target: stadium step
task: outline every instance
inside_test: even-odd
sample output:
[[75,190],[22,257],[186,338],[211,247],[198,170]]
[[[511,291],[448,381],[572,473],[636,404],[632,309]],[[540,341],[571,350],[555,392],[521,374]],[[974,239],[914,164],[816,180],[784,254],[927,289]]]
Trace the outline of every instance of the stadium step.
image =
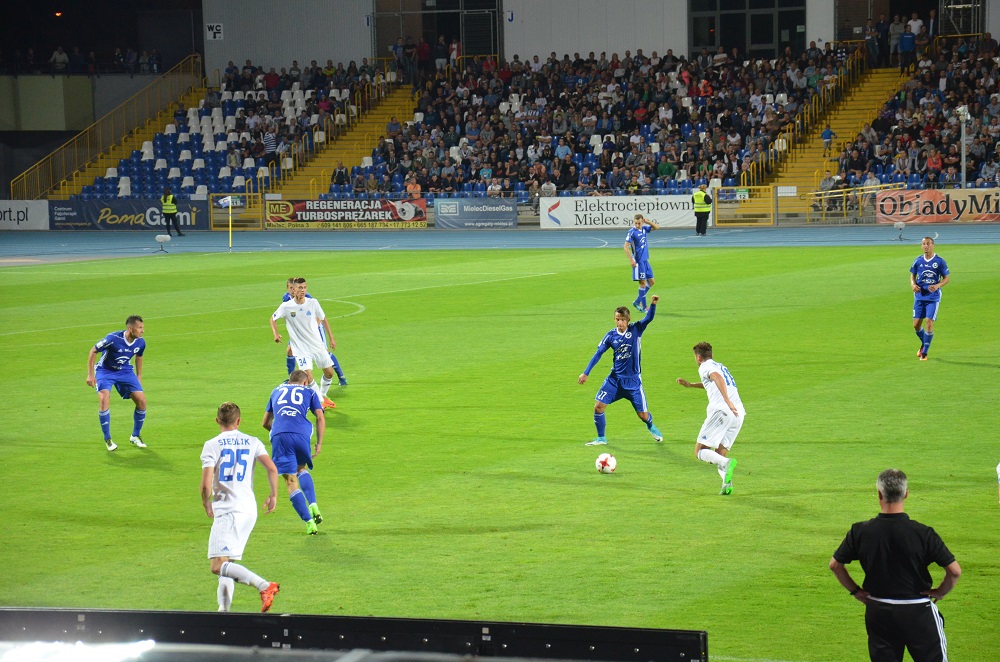
[[[906,78],[902,78],[898,69],[871,69],[854,89],[840,101],[806,138],[802,144],[796,146],[789,158],[781,164],[771,183],[777,186],[793,186],[802,191],[815,189],[826,170],[836,171],[838,154],[845,144],[853,141],[862,129],[864,124],[873,121],[884,103],[888,102],[899,90]],[[829,157],[823,157],[823,141],[821,134],[828,123],[836,135]]]
[[95,177],[103,176],[109,167],[117,167],[119,160],[130,156],[133,150],[139,150],[145,141],[152,141],[157,133],[162,132],[165,126],[174,121],[174,111],[179,104],[182,108],[198,105],[207,93],[207,88],[195,88],[186,93],[143,125],[133,130],[106,151],[95,158],[85,167],[74,172],[61,182],[56,190],[49,195],[49,199],[66,200],[81,192],[83,186],[93,183]]
[[331,176],[339,161],[349,169],[361,164],[364,157],[369,157],[385,135],[386,126],[392,117],[404,124],[412,119],[415,105],[409,86],[401,86],[386,96],[376,108],[367,112],[345,133],[329,143],[308,163],[297,170],[279,185],[274,187],[274,192],[279,193],[286,199],[309,199],[328,192]]

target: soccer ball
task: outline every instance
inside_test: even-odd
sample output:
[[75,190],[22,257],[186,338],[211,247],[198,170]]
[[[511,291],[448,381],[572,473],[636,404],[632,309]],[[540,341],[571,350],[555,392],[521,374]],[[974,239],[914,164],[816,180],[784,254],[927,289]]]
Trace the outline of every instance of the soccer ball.
[[615,471],[617,464],[616,458],[611,453],[602,453],[597,459],[595,464],[598,471],[601,473],[609,474]]

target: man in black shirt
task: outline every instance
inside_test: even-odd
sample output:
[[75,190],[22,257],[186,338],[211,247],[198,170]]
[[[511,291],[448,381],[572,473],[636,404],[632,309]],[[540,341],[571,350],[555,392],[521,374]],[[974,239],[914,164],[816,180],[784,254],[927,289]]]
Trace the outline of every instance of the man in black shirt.
[[[947,644],[943,629],[944,621],[935,603],[952,590],[961,574],[961,568],[938,534],[931,528],[910,519],[904,512],[904,500],[908,495],[906,475],[901,471],[889,468],[879,475],[876,484],[881,512],[876,518],[854,524],[828,565],[841,584],[860,602],[866,605],[865,618],[870,659],[874,662],[902,662],[905,647],[915,662],[947,662]],[[865,573],[863,587],[854,582],[845,565],[858,559]],[[945,576],[937,588],[932,588],[932,580],[927,567],[932,561],[945,569]]]

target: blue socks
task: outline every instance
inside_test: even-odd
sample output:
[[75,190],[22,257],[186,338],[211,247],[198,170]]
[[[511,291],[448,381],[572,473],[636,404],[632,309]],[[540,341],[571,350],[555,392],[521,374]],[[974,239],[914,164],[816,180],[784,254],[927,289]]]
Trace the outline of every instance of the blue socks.
[[146,415],[146,410],[142,410],[136,409],[134,412],[134,423],[132,435],[135,436],[140,436],[141,429],[143,425]]
[[333,363],[333,367],[339,379],[344,379],[345,377],[338,360],[335,355],[331,352],[329,355]]
[[291,356],[286,356],[286,366],[289,376],[293,370],[294,370],[296,366],[296,362],[295,357]]
[[650,287],[639,287],[639,300],[642,306],[646,307],[647,303],[646,302],[646,295]]
[[313,518],[309,510],[306,498],[301,490],[297,490],[289,496],[293,508],[303,521],[308,522]]
[[929,353],[929,348],[933,338],[934,333],[928,333],[924,332],[922,352],[925,356]]
[[649,413],[648,418],[649,419],[644,422],[647,428],[647,429],[651,429],[653,426],[653,418],[651,413]]
[[106,441],[111,439],[110,426],[110,410],[99,411],[99,419],[101,428]]
[[925,337],[925,332],[921,329],[916,329],[915,332],[918,338],[920,339],[921,343],[922,343],[926,342]]
[[317,502],[314,484],[312,477],[308,470],[303,470],[297,474],[298,481],[302,492],[305,496],[307,504],[312,504]]
[[606,417],[604,413],[594,413],[594,420],[597,432],[597,437],[604,437],[606,430]]

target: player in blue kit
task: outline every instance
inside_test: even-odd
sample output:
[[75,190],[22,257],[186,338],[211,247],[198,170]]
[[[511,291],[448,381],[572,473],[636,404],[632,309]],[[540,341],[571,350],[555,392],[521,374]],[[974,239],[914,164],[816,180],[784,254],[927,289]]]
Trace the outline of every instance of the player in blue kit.
[[[141,316],[134,315],[127,317],[125,330],[110,333],[94,345],[89,351],[87,385],[96,388],[99,399],[99,419],[107,450],[114,451],[118,446],[111,440],[110,421],[110,391],[113,386],[123,399],[130,399],[135,403],[134,420],[130,442],[140,448],[147,448],[140,435],[146,415],[147,404],[141,383],[144,351],[146,344],[143,338],[144,326]],[[95,361],[98,354],[102,354],[98,361],[95,374]],[[134,371],[132,363],[133,357],[135,364]]]
[[640,312],[646,312],[646,295],[648,291],[654,284],[653,271],[649,261],[648,233],[659,228],[657,224],[647,219],[641,214],[636,214],[634,220],[634,226],[628,231],[624,245],[624,250],[629,260],[633,270],[633,281],[638,281],[638,296],[632,305]]
[[944,259],[936,255],[934,238],[924,237],[922,241],[923,254],[916,259],[910,269],[911,288],[914,293],[913,326],[916,334],[922,343],[917,355],[920,360],[927,360],[929,349],[934,333],[934,325],[939,311],[941,296],[941,288],[950,282],[950,271]]
[[[267,405],[262,425],[269,431],[272,448],[271,456],[279,472],[285,480],[293,508],[306,524],[306,533],[312,535],[319,533],[317,525],[323,521],[317,502],[313,480],[308,470],[313,468],[312,458],[320,453],[325,429],[325,418],[322,404],[317,393],[305,385],[308,377],[304,370],[293,370],[288,381],[273,390]],[[310,448],[310,439],[313,427],[307,416],[310,411],[315,415],[317,439],[314,452]]]
[[649,413],[641,378],[641,336],[654,317],[658,296],[654,295],[644,319],[630,325],[630,310],[624,306],[616,308],[614,317],[616,328],[608,332],[599,344],[597,350],[578,380],[581,385],[587,381],[589,374],[609,348],[614,350],[614,361],[611,372],[605,380],[597,394],[594,412],[594,420],[598,436],[585,445],[607,445],[605,411],[607,405],[624,397],[630,400],[638,416],[645,424],[655,441],[660,442],[663,438],[661,432],[653,423],[653,416]]
[[[294,299],[294,291],[299,284],[306,284],[305,278],[289,278],[286,282],[286,292],[282,298],[282,302],[286,302]],[[333,362],[333,367],[338,377],[340,386],[346,386],[348,382],[336,356],[330,351],[329,356]],[[296,362],[289,343],[286,356],[286,367],[289,374],[296,368]],[[320,327],[320,334],[325,343],[325,332],[321,324]],[[305,295],[306,298],[312,298],[308,291]]]

